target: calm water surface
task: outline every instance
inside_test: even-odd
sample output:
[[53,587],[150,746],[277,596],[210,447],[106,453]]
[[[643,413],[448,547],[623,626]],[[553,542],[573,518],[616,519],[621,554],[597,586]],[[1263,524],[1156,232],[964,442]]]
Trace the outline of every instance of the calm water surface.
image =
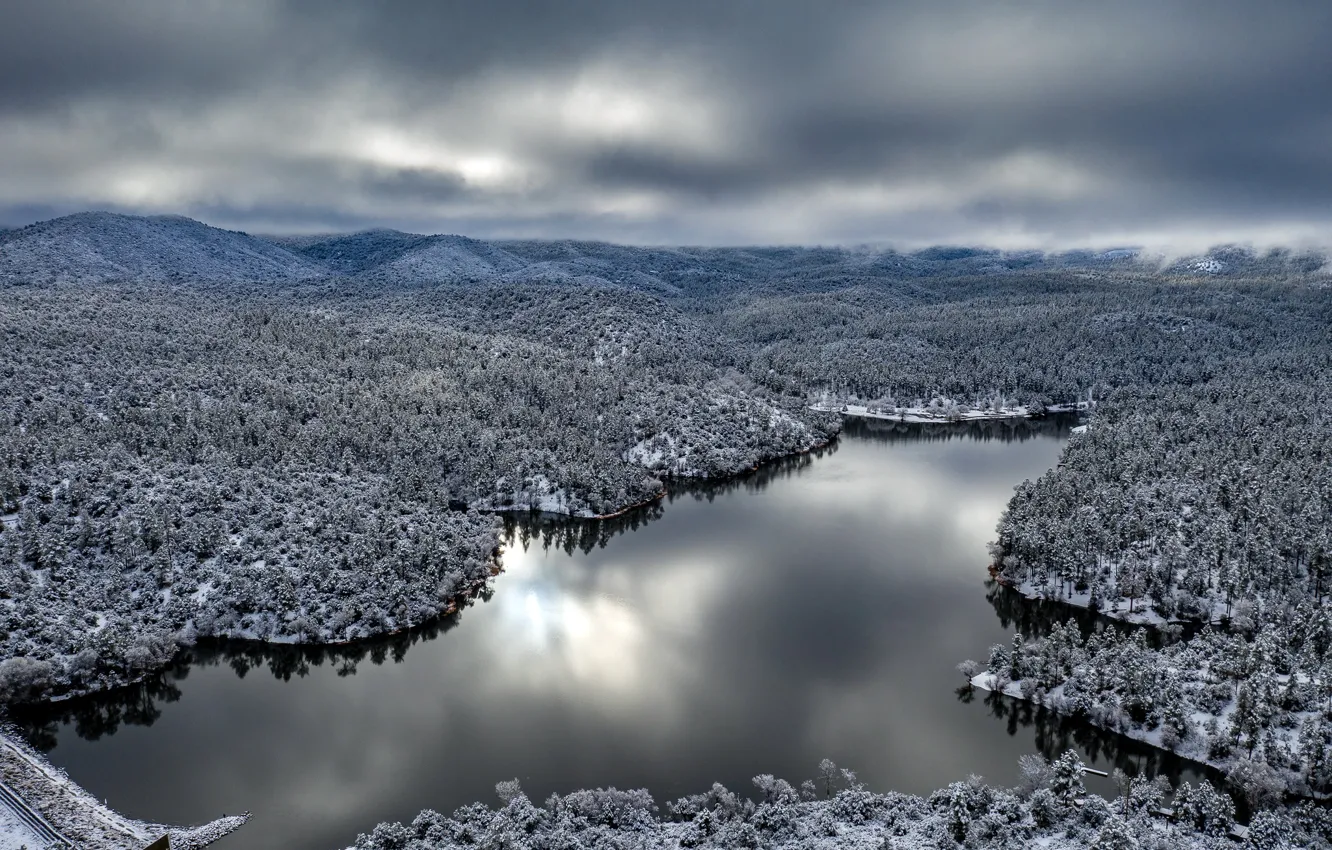
[[538,521],[517,524],[492,595],[433,629],[337,654],[233,645],[201,648],[159,682],[24,720],[29,737],[91,792],[132,817],[185,824],[250,809],[253,822],[216,847],[335,850],[383,819],[409,819],[425,806],[447,811],[474,800],[494,801],[494,782],[517,776],[532,799],[593,786],[649,787],[661,801],[704,790],[715,780],[747,794],[752,776],[767,772],[796,781],[813,776],[821,757],[855,769],[872,789],[926,793],[975,772],[1003,785],[1016,783],[1018,755],[1078,747],[1093,764],[1179,774],[1182,765],[1158,752],[1004,699],[959,690],[958,660],[985,657],[989,644],[1010,641],[1013,630],[1040,631],[1048,614],[986,584],[986,547],[1013,486],[1052,467],[1067,436],[1067,422],[926,430],[851,422],[839,443],[820,454],[776,465],[738,482],[687,491],[621,520],[578,523]]

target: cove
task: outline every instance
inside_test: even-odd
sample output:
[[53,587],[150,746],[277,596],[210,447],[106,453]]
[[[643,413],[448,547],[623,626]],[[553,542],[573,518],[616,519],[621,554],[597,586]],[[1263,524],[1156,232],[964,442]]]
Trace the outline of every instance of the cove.
[[[755,774],[770,773],[794,781],[813,776],[821,757],[855,770],[872,789],[927,793],[975,772],[999,784],[1015,784],[1019,755],[1076,748],[1098,770],[1117,766],[1197,780],[1199,769],[1159,751],[1005,698],[964,690],[954,665],[1021,631],[1035,634],[1070,611],[1030,603],[986,580],[986,544],[1015,485],[1054,466],[1072,421],[1068,416],[1043,420],[920,426],[849,419],[843,436],[829,447],[721,484],[673,487],[666,499],[608,520],[577,522],[543,515],[510,520],[503,571],[486,597],[426,629],[350,647],[319,649],[233,643],[200,645],[159,678],[135,687],[18,715],[19,729],[89,791],[131,817],[187,824],[250,809],[253,821],[217,848],[336,850],[382,820],[409,820],[423,807],[447,811],[477,800],[493,801],[495,781],[517,777],[531,798],[595,786],[648,787],[661,803],[720,782],[745,795]],[[1091,780],[1090,788],[1112,795],[1109,780]]]

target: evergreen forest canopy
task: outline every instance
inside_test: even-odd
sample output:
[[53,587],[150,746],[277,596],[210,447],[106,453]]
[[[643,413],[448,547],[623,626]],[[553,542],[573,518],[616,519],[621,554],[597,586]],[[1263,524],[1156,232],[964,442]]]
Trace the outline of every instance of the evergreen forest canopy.
[[1235,803],[1204,779],[1195,787],[1185,783],[1169,802],[1170,818],[1165,817],[1169,783],[1116,774],[1123,798],[1110,802],[1085,790],[1080,759],[1070,751],[1051,763],[1038,756],[1021,757],[1022,782],[1013,789],[998,789],[973,776],[932,793],[929,797],[867,791],[852,772],[824,759],[815,778],[803,781],[799,788],[766,774],[753,777],[755,799],[747,799],[717,783],[709,791],[668,802],[663,813],[645,790],[592,789],[550,796],[542,807],[532,804],[516,779],[497,783],[498,809],[477,802],[446,816],[426,809],[410,823],[384,823],[358,838],[352,850],[459,850],[463,848],[500,847],[520,849],[665,847],[728,850],[743,848],[821,850],[900,848],[907,850],[1040,847],[1054,850],[1227,850],[1241,845],[1253,850],[1322,849],[1332,846],[1332,820],[1326,809],[1306,802],[1288,809],[1259,811],[1247,827],[1235,828]]
[[1332,575],[1329,390],[1332,384],[1332,292],[1321,256],[1226,249],[1161,267],[1124,251],[1049,255],[972,250],[658,249],[575,242],[490,242],[389,232],[267,240],[183,220],[88,213],[0,233],[0,668],[0,701],[38,701],[142,678],[200,636],[333,643],[401,629],[439,616],[488,583],[501,533],[494,511],[540,509],[584,516],[605,515],[654,497],[668,477],[725,477],[828,441],[840,426],[812,405],[932,412],[944,418],[1095,399],[1096,412],[1053,471],[1018,488],[994,543],[1001,579],[1023,590],[1143,623],[1212,624],[1197,637],[1157,647],[1064,635],[998,649],[984,666],[994,685],[1235,771],[1238,782],[1320,796],[1332,790],[1332,767],[1314,757],[1332,712]]

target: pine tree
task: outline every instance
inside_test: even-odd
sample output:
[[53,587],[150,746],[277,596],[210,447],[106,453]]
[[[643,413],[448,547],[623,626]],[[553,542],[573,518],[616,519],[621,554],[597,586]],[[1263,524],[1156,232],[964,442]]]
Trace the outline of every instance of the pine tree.
[[1014,635],[1009,657],[1008,677],[1015,681],[1023,678],[1025,670],[1024,640],[1020,632]]
[[1084,770],[1084,766],[1076,751],[1069,750],[1052,764],[1050,778],[1050,789],[1057,798],[1066,801],[1082,796],[1086,792],[1082,777]]

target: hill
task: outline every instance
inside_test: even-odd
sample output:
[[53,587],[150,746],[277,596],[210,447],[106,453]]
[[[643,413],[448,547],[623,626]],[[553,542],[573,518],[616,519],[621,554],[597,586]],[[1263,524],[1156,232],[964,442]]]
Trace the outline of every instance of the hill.
[[327,272],[323,267],[275,243],[238,232],[223,230],[180,216],[141,217],[102,212],[86,212],[45,221],[0,234],[0,283],[209,280],[246,281],[287,281],[323,277]]
[[383,229],[347,234],[268,238],[216,228],[181,216],[142,217],[90,211],[0,232],[0,283],[208,281],[255,282],[349,279],[390,287],[449,282],[543,282],[625,286],[664,296],[704,297],[743,291],[821,291],[886,284],[929,298],[930,278],[983,278],[988,288],[1030,273],[1072,273],[1095,278],[1107,273],[1195,278],[1284,279],[1313,273],[1326,262],[1321,255],[1280,250],[1260,253],[1236,246],[1219,246],[1204,255],[1179,259],[1167,265],[1134,249],[1052,253],[938,246],[908,253],[878,248],[812,247],[641,247],[572,240],[479,240],[457,235],[423,235]]

